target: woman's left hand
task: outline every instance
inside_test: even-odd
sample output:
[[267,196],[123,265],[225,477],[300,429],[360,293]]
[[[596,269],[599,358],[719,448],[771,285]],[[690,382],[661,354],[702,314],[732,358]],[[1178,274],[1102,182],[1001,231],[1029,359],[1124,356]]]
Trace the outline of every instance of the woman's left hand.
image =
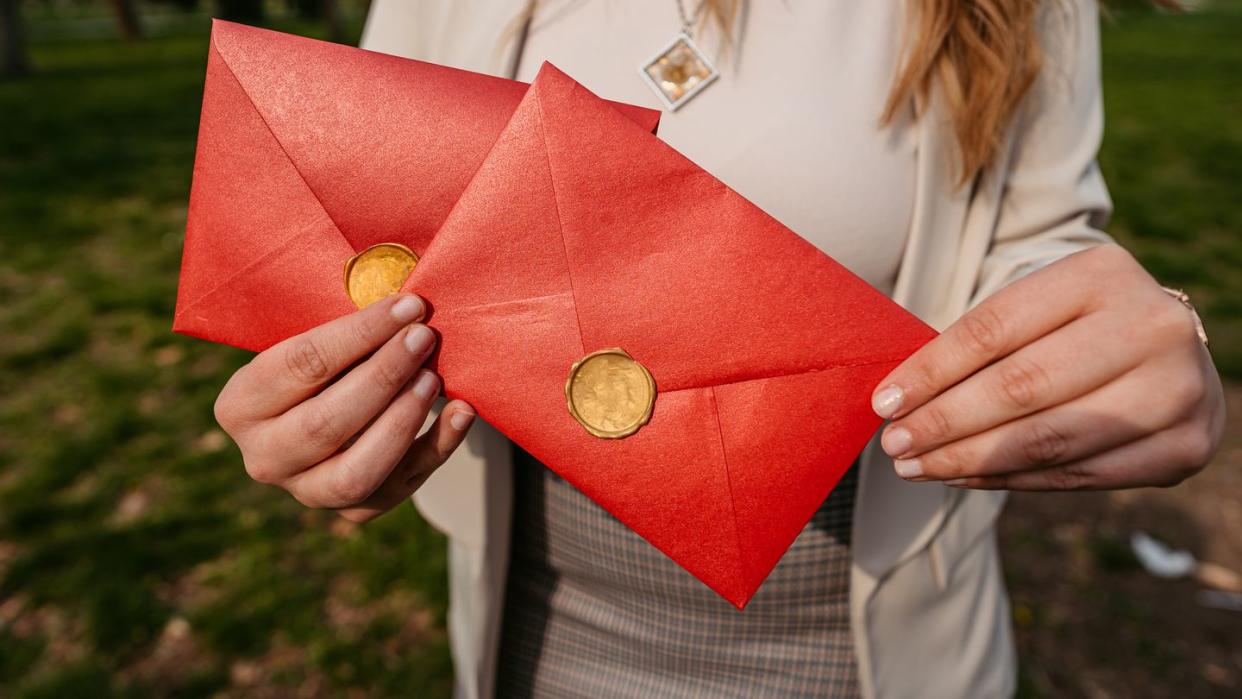
[[1222,384],[1186,306],[1162,290],[1125,249],[1105,244],[1068,257],[1020,279],[985,300],[888,374],[872,397],[877,414],[894,420],[884,431],[880,444],[894,458],[898,475],[913,481],[939,480],[953,486],[989,489],[1034,490],[1103,489],[1175,485],[1205,467],[1218,446],[1225,426]]

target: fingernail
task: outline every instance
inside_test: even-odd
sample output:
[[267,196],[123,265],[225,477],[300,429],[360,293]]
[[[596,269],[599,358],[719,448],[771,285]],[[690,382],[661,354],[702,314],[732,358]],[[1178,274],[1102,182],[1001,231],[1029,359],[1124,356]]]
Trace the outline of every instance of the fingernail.
[[910,432],[906,429],[902,427],[891,427],[883,433],[881,440],[881,444],[885,452],[892,456],[898,456],[908,451],[912,445],[912,437]]
[[400,323],[410,323],[416,320],[422,316],[424,311],[424,303],[416,296],[412,296],[406,295],[393,304],[390,310],[391,315]]
[[408,350],[416,355],[426,353],[430,348],[434,341],[434,334],[426,325],[413,325],[407,334],[404,341]]
[[415,382],[413,389],[416,395],[425,400],[431,398],[434,394],[438,387],[438,380],[435,374],[431,371],[421,371]]
[[889,386],[880,391],[873,396],[873,409],[880,417],[887,418],[891,418],[900,408],[903,397],[903,393],[902,388],[895,386]]
[[912,459],[898,459],[894,461],[894,468],[899,476],[906,479],[917,478],[923,476],[923,470],[919,459],[916,458]]
[[944,481],[943,483],[948,486],[959,487],[964,486],[967,482],[968,478],[957,478]]
[[453,428],[458,431],[465,430],[470,424],[474,417],[474,413],[467,410],[459,409],[450,418],[450,423]]

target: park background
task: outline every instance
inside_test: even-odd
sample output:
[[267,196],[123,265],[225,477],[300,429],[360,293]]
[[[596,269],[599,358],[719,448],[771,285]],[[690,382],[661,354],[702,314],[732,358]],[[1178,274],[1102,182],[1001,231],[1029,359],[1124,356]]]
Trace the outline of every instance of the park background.
[[[289,496],[247,480],[234,447],[213,422],[211,407],[219,387],[248,354],[170,333],[211,14],[228,16],[300,34],[356,43],[366,8],[363,1],[0,0],[0,24],[22,23],[29,72],[0,78],[0,697],[299,696],[448,696],[451,672],[445,630],[445,543],[407,505],[362,528],[299,506]],[[1187,288],[1202,309],[1227,386],[1231,415],[1226,444],[1208,472],[1176,488],[1100,494],[1017,495],[1003,518],[1001,536],[1022,663],[1023,697],[1242,697],[1242,611],[1205,607],[1198,582],[1149,576],[1130,551],[1130,535],[1139,530],[1237,572],[1242,560],[1242,190],[1242,0],[1218,0],[1173,14],[1136,2],[1109,2],[1103,33],[1107,133],[1101,160],[1118,209],[1109,229],[1164,283]]]

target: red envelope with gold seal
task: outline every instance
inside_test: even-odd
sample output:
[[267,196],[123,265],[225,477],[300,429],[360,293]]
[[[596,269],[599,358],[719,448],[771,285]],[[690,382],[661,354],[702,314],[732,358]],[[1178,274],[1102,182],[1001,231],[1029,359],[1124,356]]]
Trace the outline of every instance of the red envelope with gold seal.
[[[401,61],[379,67],[333,67],[366,53],[294,39],[272,39],[217,23],[205,102],[175,330],[256,350],[355,308],[352,301],[404,287],[427,298],[441,342],[435,361],[447,394],[470,402],[480,415],[734,605],[744,606],[881,422],[869,408],[870,391],[887,372],[935,334],[931,329],[651,134],[652,119],[601,100],[550,66],[502,111],[486,99],[513,88],[440,84]],[[435,150],[430,161],[471,163],[443,174],[418,164],[417,148],[377,156],[368,149],[388,149],[393,138]],[[367,123],[384,136],[348,134],[368,109],[390,116],[394,124]],[[440,118],[410,118],[415,100],[437,100]],[[407,247],[419,259],[400,260]]]
[[[522,83],[217,20],[213,24],[174,328],[182,333],[257,351],[357,308],[340,290],[343,261],[377,243],[399,242],[416,254],[422,252],[506,124],[528,87]],[[656,111],[618,104],[613,106],[647,131],[654,130],[660,115]]]
[[868,402],[877,381],[935,334],[933,330],[732,190],[547,63],[405,284],[432,305],[430,324],[442,334],[438,363],[447,395],[468,401],[484,418],[734,605],[743,607],[881,423]]

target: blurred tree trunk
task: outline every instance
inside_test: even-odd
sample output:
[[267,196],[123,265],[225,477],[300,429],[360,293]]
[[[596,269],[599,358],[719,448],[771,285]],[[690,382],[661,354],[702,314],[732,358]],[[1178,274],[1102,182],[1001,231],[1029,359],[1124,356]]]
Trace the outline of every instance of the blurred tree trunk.
[[142,37],[142,28],[139,16],[136,10],[134,0],[110,0],[116,14],[122,37],[127,40],[135,40]]
[[20,0],[0,0],[0,63],[0,74],[11,75],[22,75],[28,73],[30,68],[25,37],[25,30],[21,15]]
[[257,25],[263,22],[265,15],[262,0],[217,0],[217,10],[219,18],[247,24]]
[[345,32],[339,5],[337,0],[322,0],[322,5],[324,17],[327,27],[329,40],[338,43],[345,41]]
[[345,29],[338,0],[288,0],[288,4],[295,14],[302,19],[313,22],[323,22],[327,28],[328,40],[339,43],[346,40]]

